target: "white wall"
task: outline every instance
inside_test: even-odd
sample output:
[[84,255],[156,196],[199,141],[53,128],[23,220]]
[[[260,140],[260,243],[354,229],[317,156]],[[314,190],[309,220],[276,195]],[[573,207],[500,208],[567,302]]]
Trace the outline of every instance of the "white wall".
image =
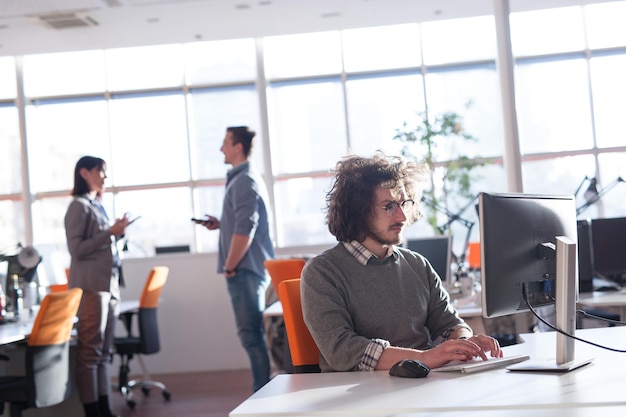
[[[122,292],[122,297],[127,300],[139,298],[149,271],[152,267],[162,265],[170,267],[168,281],[163,289],[158,314],[161,343],[161,352],[151,355],[144,355],[143,360],[149,372],[155,374],[249,368],[249,362],[236,334],[234,318],[227,290],[224,276],[216,273],[217,255],[213,254],[166,254],[148,258],[124,259],[124,272],[126,287]],[[332,245],[315,247],[299,247],[278,251],[277,256],[288,256],[304,254],[314,255]],[[140,372],[140,364],[136,361],[131,361],[131,373],[136,374]],[[116,356],[112,368],[112,374],[117,375],[119,362]],[[122,335],[124,331],[122,324],[118,323],[117,334]]]

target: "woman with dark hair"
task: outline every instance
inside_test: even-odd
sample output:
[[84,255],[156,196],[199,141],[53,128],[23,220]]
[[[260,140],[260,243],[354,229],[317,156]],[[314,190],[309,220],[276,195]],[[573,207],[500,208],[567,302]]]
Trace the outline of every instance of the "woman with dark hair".
[[69,273],[69,288],[83,288],[83,294],[78,313],[77,340],[76,385],[85,410],[85,417],[115,417],[110,409],[109,396],[111,383],[109,373],[109,359],[112,348],[116,318],[118,313],[120,297],[121,265],[115,241],[124,235],[129,220],[125,215],[110,224],[108,216],[101,203],[106,175],[106,162],[100,158],[84,155],[76,164],[74,174],[74,186],[71,194],[73,198],[65,214],[65,228],[68,247],[71,257]]

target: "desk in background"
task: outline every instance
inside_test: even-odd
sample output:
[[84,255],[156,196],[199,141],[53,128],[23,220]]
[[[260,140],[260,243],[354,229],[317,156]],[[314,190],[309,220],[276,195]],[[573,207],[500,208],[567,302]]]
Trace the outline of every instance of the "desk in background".
[[[598,415],[609,416],[623,416],[626,409],[625,387],[626,354],[607,351],[581,342],[576,342],[577,355],[594,357],[594,362],[576,370],[565,374],[519,372],[511,372],[501,368],[472,374],[450,373],[432,373],[424,379],[409,379],[390,377],[387,371],[278,375],[229,414],[230,417],[313,416],[327,415],[389,417],[428,416],[440,413],[445,417],[467,416],[512,417],[533,415],[539,417]],[[527,354],[533,359],[554,358],[556,339],[554,332],[521,335],[525,343],[504,347],[506,355]],[[577,336],[616,348],[626,349],[626,327],[577,330]]]
[[581,293],[579,296],[578,304],[584,307],[599,308],[614,308],[619,311],[620,321],[626,321],[626,290],[623,289],[619,291],[596,292],[588,293]]

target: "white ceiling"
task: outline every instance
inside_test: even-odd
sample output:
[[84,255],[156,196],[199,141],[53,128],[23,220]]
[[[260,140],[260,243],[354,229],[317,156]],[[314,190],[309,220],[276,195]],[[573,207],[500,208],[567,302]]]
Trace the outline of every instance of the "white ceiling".
[[[495,3],[507,0],[0,0],[0,55],[20,55],[37,53],[174,43],[231,38],[259,37],[271,35],[342,29],[491,14]],[[511,11],[599,2],[604,0],[509,0]],[[44,21],[47,16],[57,17],[51,22],[58,28],[49,27]],[[73,22],[85,25],[81,27],[59,28]],[[70,15],[63,19],[57,19],[62,14]]]

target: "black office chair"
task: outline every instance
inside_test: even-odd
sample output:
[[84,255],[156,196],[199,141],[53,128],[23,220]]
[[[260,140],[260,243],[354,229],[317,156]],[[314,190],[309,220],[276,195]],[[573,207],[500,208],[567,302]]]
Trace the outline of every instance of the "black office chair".
[[82,295],[82,289],[75,288],[65,291],[49,294],[42,300],[40,308],[27,341],[25,355],[25,375],[7,376],[0,376],[0,415],[4,412],[5,403],[10,403],[10,417],[22,417],[22,411],[29,408],[41,408],[56,405],[69,398],[71,393],[71,385],[69,373],[69,348],[71,332]]
[[[161,291],[168,277],[169,268],[162,266],[152,268],[147,279],[141,295],[139,310],[121,314],[120,318],[124,323],[127,333],[126,337],[116,337],[114,343],[116,354],[120,355],[120,365],[118,383],[114,388],[123,395],[128,406],[133,409],[137,403],[133,400],[133,389],[137,387],[141,388],[144,395],[148,395],[150,388],[155,387],[160,389],[164,398],[169,401],[171,394],[163,383],[146,379],[137,379],[129,380],[130,367],[129,362],[136,354],[154,354],[160,350],[160,343],[157,316],[157,312]],[[133,316],[137,316],[139,335],[134,335],[132,324]]]

